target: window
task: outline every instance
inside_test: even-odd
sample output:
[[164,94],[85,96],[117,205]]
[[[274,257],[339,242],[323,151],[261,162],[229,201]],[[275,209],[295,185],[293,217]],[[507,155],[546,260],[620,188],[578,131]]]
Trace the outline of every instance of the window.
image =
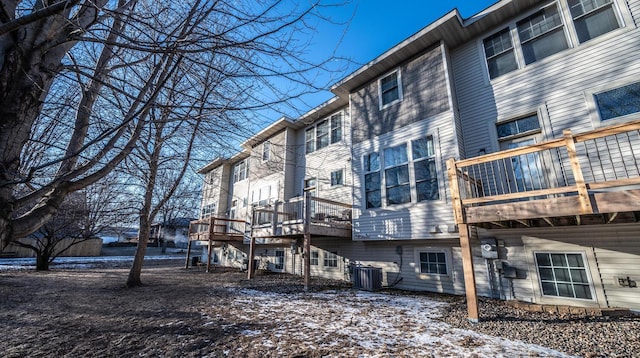
[[501,139],[532,133],[540,130],[540,126],[539,121],[537,114],[536,114],[521,118],[511,121],[497,124],[497,130],[498,138]]
[[400,78],[399,71],[395,71],[379,80],[380,96],[380,107],[382,108],[393,103],[402,99],[401,84]]
[[216,214],[217,207],[217,203],[211,203],[213,204],[209,204],[202,207],[201,214],[201,218],[207,218],[212,216]]
[[602,121],[640,112],[640,81],[629,85],[604,92],[595,95],[596,102],[600,115]]
[[620,27],[613,6],[612,0],[567,0],[578,38],[581,43],[611,31]]
[[283,270],[284,268],[284,259],[285,251],[283,250],[276,250],[275,253],[275,261],[274,268],[277,270]]
[[305,145],[306,153],[312,153],[315,149],[315,140],[314,135],[315,127],[314,127],[307,129],[305,132]]
[[337,256],[337,252],[325,252],[324,259],[324,266],[327,267],[337,267],[338,260]]
[[447,270],[446,257],[444,252],[419,252],[420,266],[420,273],[447,275]]
[[536,253],[535,255],[541,287],[543,295],[585,299],[592,299],[592,295],[586,268],[582,254],[576,253]]
[[319,264],[319,252],[314,250],[315,251],[311,251],[310,261],[310,265],[313,266],[318,266]]
[[316,150],[318,150],[328,146],[330,138],[329,133],[329,124],[330,126],[329,120],[325,120],[318,123],[316,127]]
[[562,20],[556,4],[545,8],[530,16],[516,23],[525,61],[526,65],[537,61],[568,48],[567,40],[564,32]]
[[331,186],[343,185],[344,183],[344,171],[345,170],[341,169],[336,171],[331,172]]
[[406,144],[384,149],[385,183],[385,190],[387,205],[401,204],[411,202],[410,182],[409,175],[409,169]]
[[365,200],[367,209],[381,207],[381,191],[380,168],[379,155],[376,151],[372,153],[363,156],[365,177]]
[[432,200],[439,200],[439,191],[436,168],[435,161],[435,155],[432,137],[426,137],[413,141],[412,142],[412,157],[414,165],[415,180],[417,195],[417,201]]
[[234,165],[233,170],[233,183],[235,183],[243,180],[247,178],[248,174],[248,163],[246,159]]
[[342,114],[338,113],[340,114],[336,114],[331,117],[331,144],[336,143],[341,141],[342,139]]
[[340,142],[342,139],[342,113],[338,113],[326,119],[321,121],[316,125],[310,128],[305,131],[305,150],[307,154],[314,152],[315,150],[319,150],[333,144]]
[[[365,197],[366,209],[382,207],[382,189],[384,185],[384,200],[385,206],[440,199],[440,190],[438,182],[434,142],[432,135],[409,142],[383,149],[380,158],[378,152],[371,153],[363,157]],[[385,176],[381,177],[381,161]]]
[[262,160],[263,161],[267,161],[270,159],[271,149],[270,150],[271,145],[270,141],[267,141],[263,143]]
[[506,28],[484,40],[484,48],[489,74],[491,79],[500,76],[517,69],[518,67],[513,47],[509,28]]

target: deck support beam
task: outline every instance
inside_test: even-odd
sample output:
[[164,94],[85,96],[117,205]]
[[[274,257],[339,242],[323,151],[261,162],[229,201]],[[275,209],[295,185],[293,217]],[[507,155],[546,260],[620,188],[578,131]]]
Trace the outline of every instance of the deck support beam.
[[309,291],[310,279],[310,260],[311,234],[310,230],[311,212],[311,191],[305,192],[304,203],[304,244],[303,242],[304,247],[303,251],[304,255],[304,291],[307,292]]
[[213,249],[213,242],[210,238],[208,241],[208,252],[207,259],[206,272],[208,273],[210,272],[211,264],[211,257]]
[[255,236],[251,235],[250,240],[249,257],[248,266],[248,273],[247,275],[248,279],[253,279],[255,274],[256,267],[255,266],[255,252],[256,240]]
[[185,263],[185,269],[188,269],[189,265],[191,249],[192,240],[188,239],[187,250],[186,260]]
[[465,286],[467,306],[468,316],[468,320],[474,323],[478,322],[479,318],[478,301],[477,296],[472,250],[470,243],[470,239],[469,228],[467,224],[459,223],[459,228],[461,251],[462,255]]

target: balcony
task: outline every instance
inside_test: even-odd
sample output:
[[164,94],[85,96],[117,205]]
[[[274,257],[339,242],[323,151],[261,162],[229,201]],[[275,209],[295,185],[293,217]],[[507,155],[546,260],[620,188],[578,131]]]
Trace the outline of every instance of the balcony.
[[308,227],[308,233],[313,236],[321,236],[351,238],[352,205],[315,197],[308,195],[307,196],[294,198],[285,202],[277,202],[267,206],[255,207],[253,211],[251,236],[258,239],[257,243],[275,243],[279,240],[286,239],[296,239],[305,235],[305,228]]
[[517,148],[459,161],[449,160],[447,164],[456,222],[493,229],[499,228],[560,226],[571,225],[606,224],[621,222],[637,222],[640,218],[640,121],[605,127],[581,134],[573,134],[567,129],[561,138],[525,147]]
[[246,229],[248,226],[245,220],[232,219],[221,217],[210,217],[202,219],[191,221],[189,227],[189,241],[238,241],[242,242]]

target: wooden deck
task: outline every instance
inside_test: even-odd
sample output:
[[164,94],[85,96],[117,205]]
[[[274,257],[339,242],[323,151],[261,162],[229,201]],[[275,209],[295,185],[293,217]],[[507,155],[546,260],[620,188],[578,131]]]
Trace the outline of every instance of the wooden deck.
[[[351,205],[311,196],[306,204],[303,198],[295,198],[286,202],[277,202],[268,206],[254,208],[253,213],[251,236],[257,238],[288,238],[293,239],[303,237],[305,233],[305,223],[309,224],[309,234],[313,236],[336,237],[351,239],[352,234]],[[305,216],[307,206],[310,212]]]
[[478,308],[471,242],[470,225],[492,229],[523,227],[549,227],[573,225],[610,224],[640,221],[640,121],[633,121],[574,135],[570,130],[565,130],[561,138],[529,146],[502,151],[459,161],[452,159],[446,162],[455,220],[459,228],[469,321],[478,321]]
[[189,268],[191,249],[192,243],[197,241],[204,245],[208,248],[207,272],[209,272],[211,267],[211,259],[213,246],[217,244],[220,245],[229,242],[243,242],[245,235],[247,224],[244,220],[231,219],[222,217],[210,217],[205,219],[195,220],[190,222],[186,261],[185,268]]
[[456,220],[458,224],[462,223],[493,228],[598,224],[608,224],[626,221],[637,222],[640,216],[640,120],[575,135],[567,130],[562,138],[530,146],[503,151],[465,160],[448,162],[448,171]]

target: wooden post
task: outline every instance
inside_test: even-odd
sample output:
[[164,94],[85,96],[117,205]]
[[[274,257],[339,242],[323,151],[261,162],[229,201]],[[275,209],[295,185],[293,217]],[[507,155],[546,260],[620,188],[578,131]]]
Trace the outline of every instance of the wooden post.
[[256,270],[254,257],[255,257],[255,236],[251,234],[250,241],[249,257],[248,268],[248,279],[252,279],[254,278],[255,270]]
[[580,213],[584,214],[592,214],[593,212],[587,189],[578,159],[575,143],[571,130],[567,129],[563,131],[563,133],[570,163],[575,180],[581,207]]
[[277,231],[278,221],[278,202],[275,202],[273,205],[272,220],[271,218],[272,224],[272,232],[271,234],[275,236]]
[[304,255],[304,288],[305,292],[308,292],[310,283],[310,242],[311,238],[310,229],[311,207],[311,191],[306,191],[304,198],[304,216],[303,220],[304,230],[304,247],[303,251]]
[[185,269],[188,269],[189,265],[190,257],[191,246],[192,240],[191,240],[188,238],[187,252],[185,265]]
[[477,297],[475,277],[472,252],[470,241],[469,228],[467,224],[459,223],[459,228],[461,251],[462,255],[464,276],[468,315],[468,320],[474,323],[477,323],[479,319],[478,302]]
[[206,272],[209,273],[210,271],[211,263],[211,259],[213,244],[211,237],[209,237],[208,244],[208,250]]
[[469,227],[466,223],[462,202],[459,190],[459,185],[456,165],[454,158],[447,160],[447,168],[450,190],[452,197],[452,201],[455,221],[458,226],[459,230],[461,251],[463,263],[463,267],[468,315],[468,320],[476,324],[479,319],[478,304],[472,252],[470,241]]
[[451,193],[452,198],[451,198],[453,207],[454,215],[454,219],[457,225],[465,222],[463,213],[463,209],[459,189],[459,185],[456,165],[455,164],[455,159],[451,158],[446,163],[449,182],[449,189]]

